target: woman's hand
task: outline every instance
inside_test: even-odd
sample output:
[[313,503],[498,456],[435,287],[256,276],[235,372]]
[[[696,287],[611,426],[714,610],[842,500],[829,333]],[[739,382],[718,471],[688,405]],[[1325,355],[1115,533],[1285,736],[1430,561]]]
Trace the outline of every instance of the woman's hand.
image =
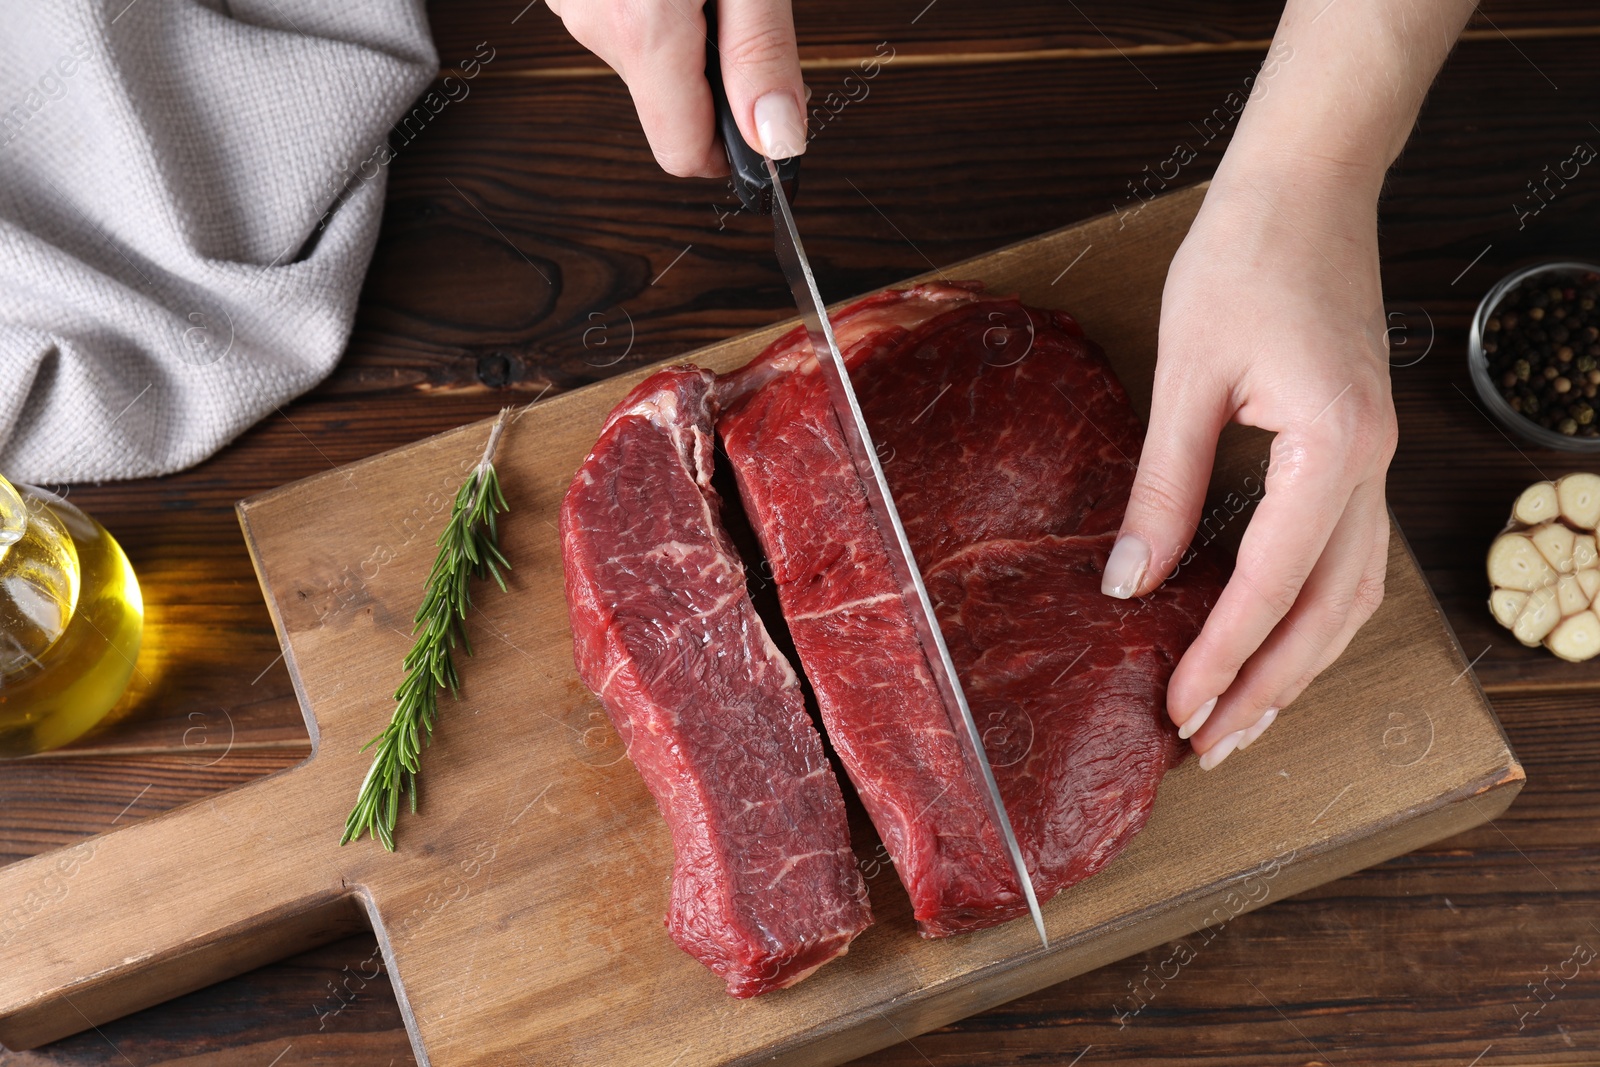
[[1151,423],[1121,534],[1106,567],[1104,590],[1114,596],[1144,595],[1166,578],[1196,532],[1221,426],[1231,419],[1275,432],[1265,493],[1243,536],[1232,578],[1168,684],[1168,713],[1209,769],[1255,739],[1319,672],[1330,666],[1382,599],[1389,532],[1383,482],[1396,442],[1376,241],[1376,203],[1385,173],[1404,145],[1431,81],[1474,7],[1474,0],[1287,0],[1267,61],[1251,81],[1251,94],[1199,215],[1170,267],[1164,292]]
[[[727,160],[716,131],[710,89],[705,76],[707,37],[701,0],[548,0],[574,37],[617,71],[628,86],[650,145],[661,167],[673,175],[711,177],[728,174]],[[721,0],[718,9],[718,38],[723,78],[729,101],[747,143],[777,160],[803,153],[806,142],[804,92],[789,0]]]
[[1376,183],[1301,157],[1294,164],[1225,159],[1196,221],[1170,267],[1164,291],[1151,419],[1128,511],[1104,576],[1104,592],[1123,597],[1147,594],[1170,574],[1197,532],[1220,430],[1229,419],[1275,432],[1263,497],[1244,534],[1233,574],[1198,638],[1177,666],[1168,689],[1168,713],[1209,769],[1259,736],[1310,681],[1333,662],[1382,600],[1389,528],[1383,480],[1396,443],[1376,240]]

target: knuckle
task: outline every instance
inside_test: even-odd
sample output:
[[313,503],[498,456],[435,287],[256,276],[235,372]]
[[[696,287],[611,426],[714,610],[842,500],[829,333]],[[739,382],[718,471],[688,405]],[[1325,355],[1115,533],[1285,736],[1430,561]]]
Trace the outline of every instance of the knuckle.
[[1150,514],[1168,516],[1184,516],[1188,510],[1186,499],[1188,495],[1163,469],[1149,465],[1140,465],[1130,495],[1130,507]]
[[[1228,689],[1234,685],[1246,664],[1256,651],[1256,647],[1242,647],[1239,641],[1220,637],[1203,629],[1201,638],[1196,642],[1196,646],[1202,646],[1203,658],[1194,671],[1194,692],[1203,700],[1208,695],[1215,695]],[[1199,690],[1207,690],[1207,694],[1201,694]]]
[[651,51],[654,34],[653,21],[645,10],[639,10],[627,0],[612,0],[606,4],[597,5],[600,26],[595,28],[606,35],[610,46],[618,55],[631,58],[641,56]]
[[1298,598],[1299,584],[1291,581],[1280,580],[1256,589],[1257,594],[1265,604],[1272,616],[1280,619],[1287,615],[1294,606]]
[[1379,442],[1379,457],[1383,468],[1387,469],[1389,463],[1394,457],[1399,441],[1399,431],[1397,421],[1392,408],[1388,408],[1378,434]]
[[589,0],[581,3],[569,2],[563,20],[571,34],[588,48],[621,58],[624,62],[649,55],[658,49],[663,42],[665,26],[659,5],[641,0]]
[[1338,452],[1337,458],[1341,465],[1353,456],[1367,462],[1362,466],[1386,468],[1398,444],[1398,426],[1392,401],[1385,380],[1362,378],[1339,387],[1341,391],[1323,410],[1313,412],[1307,431]]
[[782,24],[770,23],[756,27],[736,40],[724,45],[726,57],[739,66],[762,68],[780,67],[796,60],[796,48],[792,34]]
[[652,151],[658,165],[667,173],[677,177],[694,177],[699,175],[701,170],[700,162],[689,153],[664,146],[658,147],[652,146]]
[[1358,590],[1353,586],[1324,591],[1310,611],[1302,608],[1306,622],[1303,627],[1307,640],[1312,642],[1320,649],[1333,642],[1344,628],[1354,609]]
[[1385,577],[1381,574],[1362,577],[1351,594],[1350,615],[1363,623],[1372,617],[1382,603],[1385,595]]
[[1269,609],[1274,618],[1281,619],[1294,607],[1316,561],[1297,561],[1286,559],[1274,545],[1261,546],[1257,545],[1248,558],[1241,558],[1235,575],[1251,593]]
[[1356,441],[1365,446],[1367,451],[1385,466],[1392,457],[1398,442],[1398,425],[1393,405],[1387,394],[1370,400],[1360,406],[1355,427]]
[[558,15],[569,33],[588,48],[594,30],[600,21],[598,9],[600,5],[584,0],[557,0],[550,4],[551,10]]
[[1291,612],[1298,601],[1309,570],[1303,567],[1298,567],[1273,574],[1267,581],[1257,580],[1249,585],[1256,597],[1263,603],[1273,619],[1281,620]]

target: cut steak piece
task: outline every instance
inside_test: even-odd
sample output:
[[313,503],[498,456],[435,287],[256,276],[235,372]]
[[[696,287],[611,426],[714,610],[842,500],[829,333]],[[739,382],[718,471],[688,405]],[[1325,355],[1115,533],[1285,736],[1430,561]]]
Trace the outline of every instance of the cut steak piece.
[[714,409],[712,373],[682,366],[662,371],[635,388],[613,412],[564,498],[560,521],[567,596],[579,675],[600,698],[671,830],[676,857],[666,926],[679,945],[725,980],[730,995],[747,997],[792,984],[837,955],[872,921],[864,882],[851,849],[842,794],[805,707],[797,676],[772,642],[749,600],[744,572],[718,516],[719,499],[711,487]]
[[[1070,317],[980,295],[978,285],[931,285],[870,297],[837,316],[835,330],[992,762],[1038,895],[1045,899],[1102,867],[1143,827],[1161,777],[1178,756],[1179,741],[1164,712],[1165,683],[1221,586],[1217,570],[1197,560],[1155,595],[1129,605],[1100,595],[1099,578],[1132,483],[1143,430],[1103,356]],[[766,552],[798,653],[814,688],[830,737],[894,861],[924,936],[939,936],[1007,921],[1027,910],[973,777],[968,774],[890,569],[887,554],[803,331],[794,331],[719,386],[725,410],[718,424],[748,513]]]
[[[980,792],[971,780],[888,562],[884,545],[803,332],[789,335],[721,386],[729,410],[718,423],[747,514],[765,550],[789,631],[816,695],[830,739],[890,854],[924,930],[972,922],[997,904],[1026,907]],[[907,330],[883,318],[924,319],[976,298],[964,289],[873,300],[838,319],[835,334],[852,367],[873,350],[890,351]]]
[[1102,572],[1115,532],[1089,537],[1046,537],[1035,540],[990,540],[948,558],[925,576],[945,634],[1039,894],[1045,898],[1093,874],[1114,858],[1148,819],[1158,783],[1177,758],[1181,746],[1163,711],[1166,685],[1178,656],[1199,631],[1215,593],[1215,583],[1187,573],[1144,602],[1112,602],[1099,590]]

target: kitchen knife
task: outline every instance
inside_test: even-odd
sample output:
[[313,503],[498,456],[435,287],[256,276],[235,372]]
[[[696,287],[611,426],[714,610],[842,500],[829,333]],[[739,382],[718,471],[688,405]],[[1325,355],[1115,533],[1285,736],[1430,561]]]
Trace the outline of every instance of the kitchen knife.
[[771,181],[776,253],[793,293],[852,457],[862,480],[908,610],[926,654],[929,666],[969,769],[980,782],[991,815],[1019,881],[1041,941],[1049,945],[1034,889],[979,733],[941,631],[854,390],[800,240],[776,164],[765,159]]
[[[717,0],[707,0],[704,7],[707,46],[705,72],[713,99],[717,130],[725,146],[730,168],[730,180],[743,206],[756,214],[772,214],[771,183],[763,155],[751,148],[743,139],[727,97],[721,71],[721,58],[717,43]],[[800,156],[777,161],[778,173],[790,199],[797,193]]]
[[746,207],[773,215],[777,257],[792,291],[846,441],[867,495],[905,602],[968,769],[977,780],[1021,888],[1042,944],[1049,945],[1035,891],[984,747],[894,501],[796,227],[785,186],[797,175],[798,157],[776,162],[751,149],[740,134],[722,86],[715,37],[715,9],[708,3],[708,77],[735,184]]

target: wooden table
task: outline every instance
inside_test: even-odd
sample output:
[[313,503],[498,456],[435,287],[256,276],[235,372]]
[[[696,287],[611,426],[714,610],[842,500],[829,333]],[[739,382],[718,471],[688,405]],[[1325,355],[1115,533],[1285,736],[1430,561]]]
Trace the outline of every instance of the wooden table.
[[[1466,322],[1483,291],[1508,268],[1540,255],[1600,256],[1600,174],[1585,171],[1521,229],[1513,205],[1579,142],[1600,143],[1600,17],[1579,0],[1494,1],[1450,59],[1384,196],[1382,239],[1402,434],[1389,499],[1528,771],[1526,791],[1499,822],[1232,921],[1190,944],[1195,958],[1169,978],[1176,945],[1156,950],[865,1058],[861,1065],[1080,1063],[1591,1063],[1600,1058],[1600,961],[1572,970],[1600,947],[1599,663],[1575,667],[1519,646],[1486,617],[1481,558],[1514,493],[1529,481],[1579,468],[1568,456],[1512,446],[1476,408],[1464,361]],[[120,721],[69,750],[6,765],[0,775],[0,863],[57,847],[296,763],[310,745],[233,513],[234,500],[489,414],[503,404],[573,387],[793,314],[763,222],[738,213],[725,186],[666,178],[654,168],[622,84],[568,40],[545,8],[480,0],[432,5],[435,34],[446,66],[469,58],[484,40],[495,56],[470,87],[397,152],[382,233],[348,355],[330,380],[194,470],[164,479],[70,489],[121,538],[141,575],[149,614],[145,653]],[[807,157],[800,213],[825,295],[839,299],[1129,202],[1129,186],[1186,142],[1200,152],[1177,181],[1208,178],[1231,129],[1206,120],[1260,63],[1278,11],[1264,0],[1111,3],[802,0],[798,19],[813,102],[857,96],[826,120]],[[370,935],[328,946],[0,1064],[404,1064],[412,1053]],[[1115,1013],[1138,985],[1149,1004],[1120,1029]],[[864,58],[895,55],[873,79],[846,81]]]

